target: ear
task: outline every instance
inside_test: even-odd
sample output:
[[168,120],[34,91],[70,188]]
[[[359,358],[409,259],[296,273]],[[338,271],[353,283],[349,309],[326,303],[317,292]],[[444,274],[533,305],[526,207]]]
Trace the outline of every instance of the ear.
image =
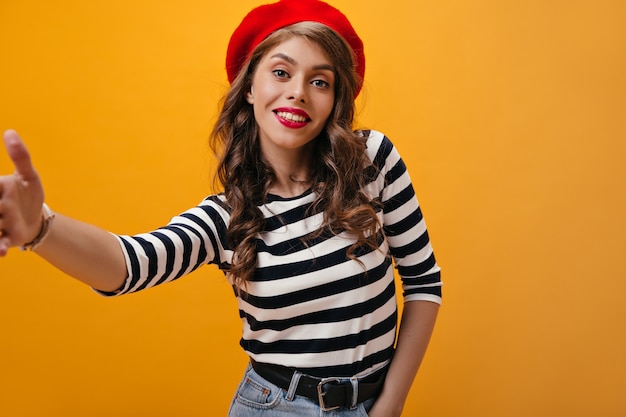
[[246,99],[250,105],[254,103],[253,88],[254,87],[250,86],[250,91],[246,93]]

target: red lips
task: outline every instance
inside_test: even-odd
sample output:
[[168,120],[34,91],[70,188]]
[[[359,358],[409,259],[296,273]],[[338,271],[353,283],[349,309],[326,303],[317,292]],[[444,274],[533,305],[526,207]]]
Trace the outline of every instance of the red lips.
[[304,110],[296,108],[285,107],[272,110],[278,121],[283,125],[289,128],[293,128],[295,129],[303,127],[311,120],[308,114]]

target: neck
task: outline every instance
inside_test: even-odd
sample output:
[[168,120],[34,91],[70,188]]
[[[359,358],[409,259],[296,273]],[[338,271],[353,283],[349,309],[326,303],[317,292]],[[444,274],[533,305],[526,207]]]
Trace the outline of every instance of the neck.
[[271,155],[264,155],[274,172],[275,176],[275,180],[270,187],[269,192],[284,197],[293,197],[301,194],[309,188],[311,184],[311,156],[310,152],[301,150],[297,151],[285,152],[278,155],[274,153]]

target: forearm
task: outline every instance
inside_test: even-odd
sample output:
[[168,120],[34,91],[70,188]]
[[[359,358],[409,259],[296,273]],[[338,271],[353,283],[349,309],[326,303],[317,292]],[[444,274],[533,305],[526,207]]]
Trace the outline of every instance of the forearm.
[[437,316],[439,305],[435,303],[426,301],[413,301],[405,304],[400,325],[396,350],[388,371],[383,390],[372,412],[371,416],[399,416],[408,395],[411,386],[427,349]]
[[57,268],[93,287],[106,291],[114,291],[122,285],[126,277],[126,269],[124,256],[116,238],[106,231],[82,222],[57,214],[52,223],[41,222],[46,209],[42,206],[44,199],[44,193],[40,178],[32,164],[30,155],[24,143],[15,131],[7,130],[3,136],[5,147],[15,169],[14,174],[0,176],[0,257],[5,256],[11,247],[26,245]]
[[119,288],[123,283],[127,274],[124,256],[116,238],[108,232],[104,230],[57,213],[45,239],[34,251],[58,269],[90,286],[105,291],[113,291]]

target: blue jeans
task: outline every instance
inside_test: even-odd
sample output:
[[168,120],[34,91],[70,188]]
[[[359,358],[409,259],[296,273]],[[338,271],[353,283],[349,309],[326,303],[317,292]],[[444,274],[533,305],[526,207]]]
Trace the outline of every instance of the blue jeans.
[[285,390],[269,382],[260,376],[249,365],[232,401],[228,417],[291,417],[295,416],[322,417],[367,417],[367,413],[375,403],[375,397],[357,405],[356,409],[342,408],[330,411],[323,411],[317,401],[294,394],[296,386],[292,386],[289,390]]

